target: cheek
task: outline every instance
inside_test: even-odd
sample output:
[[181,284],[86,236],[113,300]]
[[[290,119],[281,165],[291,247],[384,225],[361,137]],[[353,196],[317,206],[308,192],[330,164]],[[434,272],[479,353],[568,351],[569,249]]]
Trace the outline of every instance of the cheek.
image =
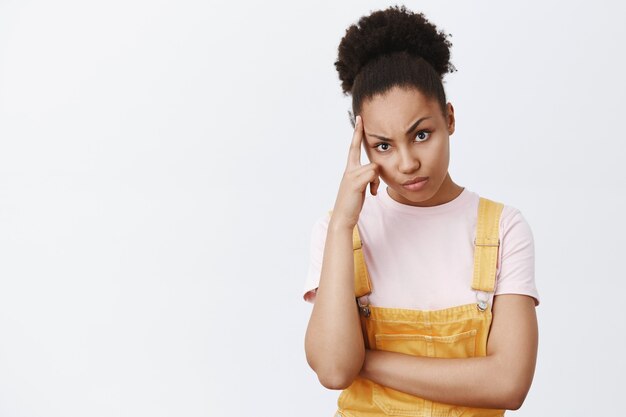
[[370,162],[376,163],[379,167],[379,174],[383,177],[387,177],[387,174],[393,170],[394,162],[392,158],[386,157],[379,155],[375,152],[371,152],[371,156],[369,159]]
[[447,145],[443,140],[435,145],[431,150],[430,159],[439,165],[447,165],[449,161],[449,149]]

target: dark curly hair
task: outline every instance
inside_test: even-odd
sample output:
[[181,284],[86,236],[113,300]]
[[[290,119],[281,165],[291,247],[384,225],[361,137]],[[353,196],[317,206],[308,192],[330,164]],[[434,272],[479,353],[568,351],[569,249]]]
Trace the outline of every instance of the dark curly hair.
[[437,99],[443,114],[446,115],[446,98],[442,78],[447,73],[457,70],[450,62],[450,48],[453,44],[446,38],[450,36],[439,30],[420,13],[409,12],[405,6],[392,6],[386,9],[373,12],[368,16],[361,17],[357,23],[348,28],[338,47],[338,59],[334,64],[339,74],[344,95],[352,94],[352,110],[351,121],[354,126],[354,117],[361,112],[363,101],[386,92],[395,86],[415,88],[427,97]]

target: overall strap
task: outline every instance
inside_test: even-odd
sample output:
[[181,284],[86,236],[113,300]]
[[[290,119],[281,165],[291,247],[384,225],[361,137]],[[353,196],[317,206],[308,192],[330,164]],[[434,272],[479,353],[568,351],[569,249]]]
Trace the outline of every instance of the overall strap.
[[481,197],[480,196],[478,210],[478,218],[474,243],[474,263],[472,289],[487,292],[493,292],[495,286],[498,251],[500,243],[499,236],[499,221],[503,207],[502,203],[497,202]]
[[[362,249],[362,241],[361,241],[357,225],[354,226],[353,233],[353,245],[354,271],[355,295],[357,298],[371,293],[371,284],[369,275],[366,266]],[[332,210],[330,210],[328,215],[332,215]]]

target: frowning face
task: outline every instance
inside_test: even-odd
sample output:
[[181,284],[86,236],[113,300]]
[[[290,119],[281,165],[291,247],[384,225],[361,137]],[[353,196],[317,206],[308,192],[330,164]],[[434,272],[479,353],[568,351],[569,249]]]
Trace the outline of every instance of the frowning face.
[[[430,206],[442,204],[455,198],[461,188],[453,183],[448,173],[449,159],[449,137],[454,131],[454,117],[452,104],[447,103],[448,115],[444,115],[436,100],[427,98],[417,90],[394,87],[385,94],[376,96],[364,102],[361,111],[365,135],[363,145],[369,160],[380,165],[380,177],[388,186],[388,193],[392,198],[400,203],[417,206]],[[404,185],[416,180],[420,181],[416,184]]]

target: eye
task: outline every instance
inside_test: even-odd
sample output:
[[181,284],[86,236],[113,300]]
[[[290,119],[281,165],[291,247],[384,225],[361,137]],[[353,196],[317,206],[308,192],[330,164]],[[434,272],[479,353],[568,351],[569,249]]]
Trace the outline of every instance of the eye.
[[416,136],[416,141],[418,142],[422,142],[426,140],[430,137],[431,131],[427,130],[421,130],[423,131],[419,131]]
[[389,143],[382,142],[374,146],[374,150],[375,149],[379,152],[384,153],[386,152],[388,148],[382,151],[381,150],[380,146],[385,146],[389,147],[390,146]]

